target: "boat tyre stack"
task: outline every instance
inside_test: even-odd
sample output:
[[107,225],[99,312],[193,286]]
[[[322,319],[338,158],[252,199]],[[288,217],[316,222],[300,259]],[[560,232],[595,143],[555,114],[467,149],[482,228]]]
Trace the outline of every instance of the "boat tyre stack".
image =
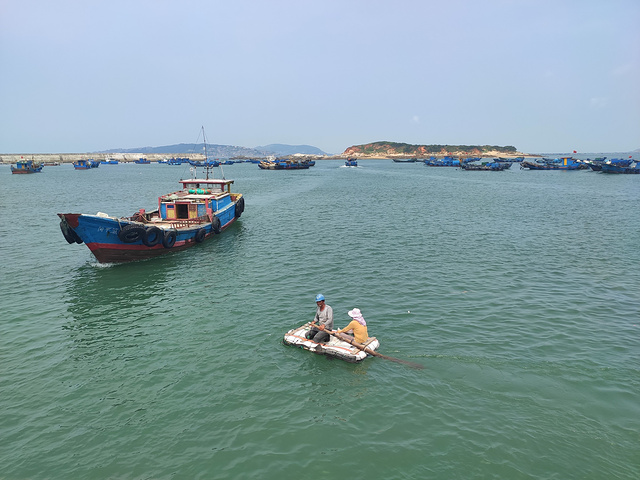
[[146,228],[142,237],[142,243],[148,247],[152,247],[161,243],[162,243],[164,235],[162,230],[156,226],[151,226]]
[[118,238],[124,243],[133,243],[137,241],[142,239],[146,232],[145,228],[143,226],[132,224],[126,224],[118,233]]
[[237,202],[235,206],[235,218],[239,218],[243,212],[245,206],[244,197],[241,197]]
[[214,234],[219,234],[221,231],[221,223],[220,219],[216,216],[214,214],[212,221],[212,230]]
[[174,245],[177,239],[177,231],[172,229],[170,230],[165,230],[162,242],[164,248],[172,248]]
[[196,243],[201,243],[205,238],[206,234],[206,230],[203,228],[201,229],[199,229],[195,235],[194,239]]
[[79,236],[68,224],[65,220],[61,220],[60,225],[61,230],[64,237],[66,241],[70,244],[74,243],[81,244],[83,243],[82,239]]

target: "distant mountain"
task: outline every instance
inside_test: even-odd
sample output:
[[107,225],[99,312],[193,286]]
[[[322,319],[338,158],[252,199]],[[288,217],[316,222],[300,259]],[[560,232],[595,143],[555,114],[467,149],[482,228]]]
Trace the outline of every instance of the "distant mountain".
[[[131,153],[154,154],[161,154],[174,155],[199,153],[204,155],[204,143],[197,144],[191,143],[188,144],[182,143],[178,144],[156,147],[141,147],[126,149],[112,149],[97,153]],[[215,145],[207,144],[207,153],[209,157],[220,158],[229,158],[242,156],[247,157],[265,157],[272,154],[271,152],[237,146],[219,145]]]
[[[322,151],[316,147],[305,145],[294,145],[274,144],[252,148],[223,145],[215,145],[207,144],[207,153],[209,157],[220,158],[245,157],[265,157],[270,155],[281,156],[293,155],[297,153],[309,155],[327,155]],[[141,147],[125,149],[112,149],[95,153],[126,153],[159,154],[176,155],[185,154],[204,153],[204,144],[183,143],[157,147]]]
[[328,155],[319,148],[307,145],[296,145],[274,144],[263,146],[258,146],[254,149],[261,151],[268,151],[277,156],[285,156],[297,154],[312,155]]

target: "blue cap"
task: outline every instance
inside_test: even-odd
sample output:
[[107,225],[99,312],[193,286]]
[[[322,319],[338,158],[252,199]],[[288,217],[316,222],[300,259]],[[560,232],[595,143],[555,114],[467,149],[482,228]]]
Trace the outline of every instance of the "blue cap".
[[325,299],[324,295],[322,294],[317,294],[315,298],[315,299],[316,302],[320,301],[324,301]]

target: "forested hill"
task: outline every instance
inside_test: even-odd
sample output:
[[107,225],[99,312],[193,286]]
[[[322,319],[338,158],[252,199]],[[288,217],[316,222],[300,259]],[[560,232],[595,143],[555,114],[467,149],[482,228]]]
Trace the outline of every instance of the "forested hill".
[[514,155],[519,153],[514,146],[472,145],[416,145],[384,141],[379,141],[372,143],[352,146],[346,149],[343,155],[350,156],[395,156],[422,157],[432,155],[468,155],[472,156],[487,155]]

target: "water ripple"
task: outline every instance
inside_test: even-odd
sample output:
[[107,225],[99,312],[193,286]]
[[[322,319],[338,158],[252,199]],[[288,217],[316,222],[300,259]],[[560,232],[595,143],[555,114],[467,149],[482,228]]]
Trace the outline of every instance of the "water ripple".
[[[62,166],[38,177],[16,180],[3,174],[0,208],[31,210],[35,234],[25,235],[21,224],[4,221],[0,239],[4,315],[0,328],[5,347],[0,350],[0,406],[2,410],[1,476],[8,478],[280,478],[284,477],[335,478],[345,474],[389,478],[637,478],[640,474],[637,452],[640,382],[639,250],[634,247],[640,219],[617,207],[640,200],[636,182],[585,173],[558,175],[515,170],[499,175],[470,175],[460,171],[364,160],[359,169],[340,169],[340,162],[329,160],[306,172],[264,172],[251,165],[233,165],[235,184],[246,196],[247,208],[240,221],[219,236],[189,250],[130,265],[98,265],[84,245],[67,245],[60,233],[56,211],[131,213],[174,185],[177,173],[169,167],[124,165],[82,176]],[[347,310],[360,307],[384,354],[425,365],[420,371],[376,357],[354,365],[281,344],[283,333],[313,317],[315,293],[325,293],[339,327],[348,324]],[[49,203],[38,209],[19,194],[27,181],[48,193]],[[21,249],[7,240],[24,238]]]

